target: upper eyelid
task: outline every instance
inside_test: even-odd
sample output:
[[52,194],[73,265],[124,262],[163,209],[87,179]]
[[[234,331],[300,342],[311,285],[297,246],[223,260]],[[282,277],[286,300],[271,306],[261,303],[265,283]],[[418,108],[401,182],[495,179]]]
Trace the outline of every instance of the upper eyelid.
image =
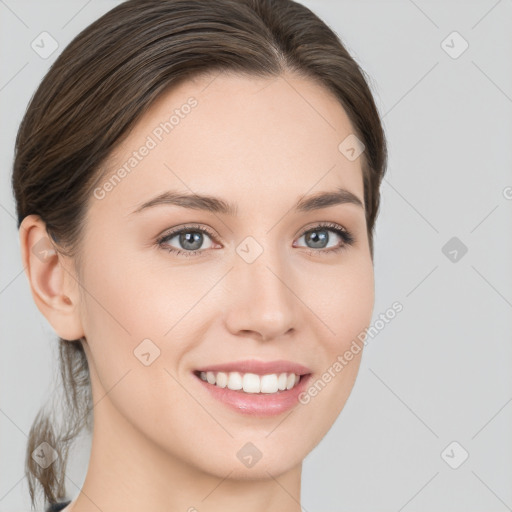
[[212,237],[216,236],[210,228],[206,228],[203,226],[188,225],[174,229],[172,228],[166,231],[161,235],[157,236],[157,242],[167,238],[176,236],[182,232],[191,231],[198,230],[196,231],[204,232]]
[[[211,229],[201,225],[195,225],[187,225],[173,229],[166,233],[157,237],[157,242],[160,243],[169,238],[173,238],[183,232],[196,230],[202,232],[204,232],[212,238],[216,238],[216,236]],[[335,229],[339,229],[349,234],[350,232],[343,226],[337,223],[330,221],[319,221],[301,229],[296,236],[301,237],[309,231],[321,228],[334,230]]]

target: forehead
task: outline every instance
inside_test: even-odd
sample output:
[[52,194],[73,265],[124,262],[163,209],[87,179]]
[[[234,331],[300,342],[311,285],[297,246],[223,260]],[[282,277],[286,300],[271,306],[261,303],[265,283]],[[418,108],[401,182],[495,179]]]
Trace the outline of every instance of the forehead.
[[298,196],[341,186],[356,194],[364,203],[361,158],[350,160],[339,149],[340,143],[353,133],[353,127],[339,101],[324,87],[310,80],[292,75],[265,78],[232,74],[211,74],[188,80],[162,94],[133,127],[129,135],[112,154],[106,163],[102,178],[97,185],[106,194],[96,207],[102,209],[115,208],[117,212],[127,213],[156,194],[169,190],[215,195],[251,205],[256,204],[270,208],[280,205],[295,203]]

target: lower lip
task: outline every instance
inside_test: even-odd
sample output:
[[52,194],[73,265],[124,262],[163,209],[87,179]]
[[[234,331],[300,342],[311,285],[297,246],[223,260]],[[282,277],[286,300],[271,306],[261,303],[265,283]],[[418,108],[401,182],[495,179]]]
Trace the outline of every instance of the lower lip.
[[298,398],[301,392],[305,390],[312,374],[303,375],[297,385],[291,389],[269,394],[261,393],[247,393],[240,390],[232,390],[228,388],[222,388],[207,382],[203,380],[195,374],[193,374],[195,379],[215,398],[229,407],[240,413],[253,416],[267,417],[277,415],[289,410],[299,402]]

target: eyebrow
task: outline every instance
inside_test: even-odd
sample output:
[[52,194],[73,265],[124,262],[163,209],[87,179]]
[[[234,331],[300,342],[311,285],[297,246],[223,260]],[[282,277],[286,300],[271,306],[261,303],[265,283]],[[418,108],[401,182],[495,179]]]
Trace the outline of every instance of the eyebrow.
[[[164,205],[172,205],[190,209],[201,210],[232,216],[236,216],[238,211],[237,205],[214,196],[183,193],[174,191],[167,191],[140,205],[131,213],[137,213],[152,207]],[[313,195],[300,197],[295,206],[295,211],[300,212],[308,212],[342,204],[354,204],[364,209],[364,205],[360,198],[351,192],[345,189],[339,187],[333,191],[320,192]]]

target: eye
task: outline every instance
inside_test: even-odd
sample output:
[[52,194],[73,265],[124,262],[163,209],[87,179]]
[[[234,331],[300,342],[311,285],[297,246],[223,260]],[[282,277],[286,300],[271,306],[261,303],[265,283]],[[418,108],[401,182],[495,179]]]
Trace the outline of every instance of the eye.
[[[191,256],[203,255],[207,253],[206,249],[212,248],[215,235],[207,229],[198,225],[190,225],[170,232],[164,235],[157,240],[157,245],[171,253],[178,255]],[[298,241],[302,239],[311,246],[305,248],[309,254],[330,254],[340,251],[348,246],[353,245],[355,240],[349,231],[335,223],[321,223],[303,232]],[[206,247],[203,246],[205,240],[205,236],[210,240]],[[171,242],[176,239],[175,243],[178,247],[173,246]],[[340,240],[336,244],[336,237]],[[294,243],[293,247],[300,247]],[[334,232],[334,236],[328,234]],[[334,240],[334,245],[330,243]]]
[[[157,244],[170,252],[178,255],[183,254],[187,256],[193,256],[202,253],[201,249],[204,242],[205,235],[210,239],[210,243],[205,249],[212,247],[211,239],[215,236],[203,227],[197,226],[187,226],[171,232],[158,239]],[[170,242],[174,239],[176,239],[176,243],[182,246],[177,248],[170,245]]]
[[[330,254],[338,252],[354,244],[355,240],[351,233],[344,228],[334,223],[321,223],[305,231],[298,240],[304,239],[306,243],[311,244],[307,249],[315,249],[306,251],[310,254]],[[336,243],[336,238],[341,239],[341,242]],[[334,238],[328,233],[335,233]],[[331,242],[335,242],[333,244],[329,245]]]

